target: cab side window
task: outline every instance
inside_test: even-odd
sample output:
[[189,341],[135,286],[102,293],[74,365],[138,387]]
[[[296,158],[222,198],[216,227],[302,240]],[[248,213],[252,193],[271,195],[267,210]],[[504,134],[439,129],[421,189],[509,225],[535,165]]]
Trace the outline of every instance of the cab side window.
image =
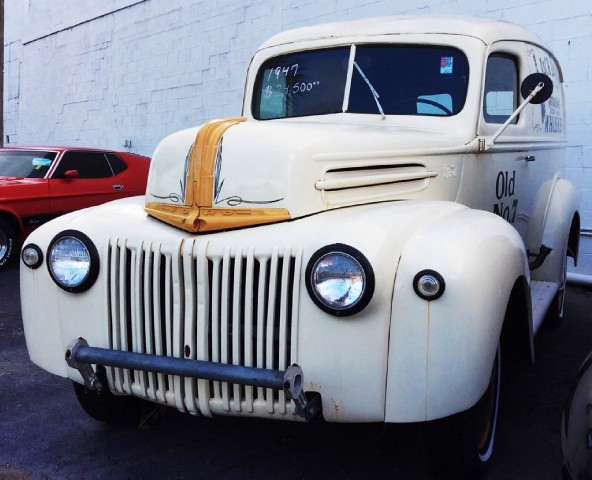
[[[515,58],[509,55],[499,54],[493,54],[488,58],[486,67],[485,88],[483,111],[485,121],[489,123],[500,124],[505,122],[517,107],[518,97],[518,73],[517,62]],[[516,123],[516,118],[513,123]]]
[[60,162],[53,175],[53,178],[64,178],[66,171],[73,170],[77,170],[79,174],[77,178],[85,179],[94,178],[105,178],[113,176],[114,173],[104,153],[96,152],[81,152],[71,151],[64,154]]

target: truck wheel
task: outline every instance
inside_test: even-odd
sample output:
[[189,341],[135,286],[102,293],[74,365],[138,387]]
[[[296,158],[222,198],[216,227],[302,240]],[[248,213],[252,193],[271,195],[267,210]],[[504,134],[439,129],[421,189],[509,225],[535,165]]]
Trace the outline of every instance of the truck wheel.
[[493,451],[499,407],[499,397],[501,380],[501,356],[499,346],[493,367],[488,388],[477,404],[467,411],[439,420],[432,422],[428,426],[428,436],[427,440],[433,469],[438,477],[457,480],[464,479],[475,479],[482,476],[491,462]]
[[11,225],[4,219],[0,218],[0,269],[7,265],[12,260],[16,246],[17,241],[15,232]]
[[131,396],[118,396],[110,392],[104,371],[99,370],[97,373],[104,387],[101,392],[88,389],[83,385],[73,381],[73,385],[76,396],[82,408],[89,416],[98,421],[111,425],[128,425],[139,424],[143,413],[142,407],[143,403],[141,400]]

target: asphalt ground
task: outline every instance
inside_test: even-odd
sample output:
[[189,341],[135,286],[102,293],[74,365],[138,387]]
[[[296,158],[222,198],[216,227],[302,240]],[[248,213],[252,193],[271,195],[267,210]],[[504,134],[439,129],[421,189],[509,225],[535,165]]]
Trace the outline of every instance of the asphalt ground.
[[[306,425],[279,422],[223,418],[207,419],[189,416],[172,410],[160,411],[143,426],[111,427],[92,420],[79,406],[69,381],[49,374],[31,363],[27,354],[20,310],[18,270],[16,265],[0,273],[0,479],[298,479],[432,479],[421,444],[424,432],[420,425],[402,425],[387,429],[380,425],[338,425],[316,422]],[[514,366],[502,385],[502,402],[494,462],[486,478],[490,480],[515,479],[557,480],[561,478],[561,449],[560,430],[562,409],[569,388],[580,364],[592,348],[592,291],[570,285],[567,295],[566,318],[559,328],[541,330],[536,340],[536,365],[521,363]]]

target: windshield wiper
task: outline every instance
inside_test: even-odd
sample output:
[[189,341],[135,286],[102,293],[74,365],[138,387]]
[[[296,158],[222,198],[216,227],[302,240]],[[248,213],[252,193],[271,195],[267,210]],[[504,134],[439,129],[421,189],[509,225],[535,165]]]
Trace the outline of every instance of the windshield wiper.
[[378,109],[381,115],[383,120],[385,119],[385,115],[382,107],[380,103],[379,98],[380,96],[362,70],[358,64],[354,60],[354,65],[368,86],[373,96]]

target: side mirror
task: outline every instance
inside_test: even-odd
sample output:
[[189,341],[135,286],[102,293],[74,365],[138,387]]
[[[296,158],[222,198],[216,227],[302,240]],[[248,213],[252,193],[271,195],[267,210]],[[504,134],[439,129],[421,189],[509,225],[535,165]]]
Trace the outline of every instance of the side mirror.
[[540,104],[548,100],[551,96],[553,92],[553,82],[547,75],[540,73],[534,73],[527,76],[522,83],[520,88],[521,94],[524,100],[508,118],[502,126],[489,138],[480,139],[479,151],[486,151],[493,147],[495,141],[508,126],[528,104]]
[[77,178],[79,175],[79,171],[77,170],[68,170],[64,173],[64,177],[65,179],[69,179],[71,180]]
[[531,93],[542,83],[544,85],[542,89],[537,92],[535,96],[532,97],[529,103],[534,104],[539,104],[543,103],[549,99],[553,92],[553,82],[548,76],[542,73],[534,73],[527,76],[522,83],[520,89],[521,94],[524,99],[528,98]]

